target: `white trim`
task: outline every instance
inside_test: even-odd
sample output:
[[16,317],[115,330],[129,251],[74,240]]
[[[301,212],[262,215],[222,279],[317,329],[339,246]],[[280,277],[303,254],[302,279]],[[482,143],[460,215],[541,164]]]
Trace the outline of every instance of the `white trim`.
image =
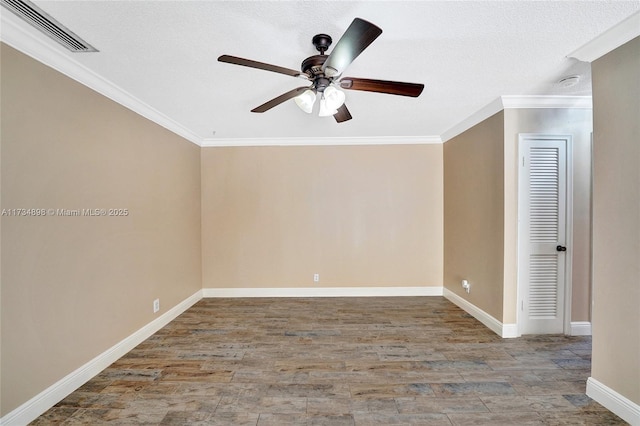
[[197,145],[205,147],[252,146],[343,145],[387,145],[416,144],[442,144],[441,136],[400,136],[378,137],[334,137],[312,138],[305,137],[295,138],[202,138],[181,124],[175,121],[101,76],[59,50],[49,40],[30,33],[24,29],[20,20],[9,13],[4,13],[0,15],[2,32],[0,39],[14,48],[116,102]]
[[518,332],[518,325],[513,323],[509,324],[502,324],[502,332],[501,337],[504,338],[516,338],[521,336]]
[[465,131],[482,122],[497,113],[505,109],[544,108],[565,108],[592,109],[592,96],[525,96],[505,95],[498,98],[443,133],[440,137],[443,143],[459,135]]
[[640,35],[640,12],[636,12],[621,22],[585,44],[568,55],[567,57],[576,59],[586,62],[592,62],[609,52],[617,48]]
[[22,425],[27,424],[35,419],[99,373],[177,317],[197,302],[202,299],[202,289],[194,294],[129,336],[69,374],[12,411],[0,419],[0,425]]
[[207,288],[203,289],[203,297],[208,298],[232,298],[255,297],[371,297],[394,296],[443,296],[443,286],[438,286],[428,287],[322,287],[314,288],[310,287],[298,288]]
[[586,395],[602,405],[633,426],[640,426],[640,406],[592,377],[588,377],[586,391]]
[[566,245],[571,244],[570,249],[566,251],[565,280],[565,294],[564,298],[565,304],[564,314],[565,316],[564,333],[570,335],[572,330],[571,325],[573,294],[573,251],[574,243],[573,231],[574,205],[573,201],[574,197],[574,159],[573,136],[568,134],[567,138],[566,167],[567,179],[566,196],[567,200],[566,205],[566,221],[565,225],[566,233]]
[[518,96],[509,95],[505,96],[501,96],[501,99],[504,109],[520,109],[529,108],[533,109],[540,108],[564,108],[587,109],[592,109],[592,96],[586,96]]
[[570,336],[592,336],[592,329],[591,322],[585,321],[574,321],[570,323]]
[[465,131],[480,123],[504,109],[501,98],[498,98],[493,101],[473,114],[444,132],[441,136],[441,140],[445,142],[461,134]]
[[497,334],[503,338],[512,338],[519,337],[517,329],[517,324],[504,324],[492,316],[463,298],[450,290],[444,287],[443,296],[450,301],[455,304],[475,318]]
[[[18,18],[9,13],[0,14],[1,40],[9,45],[131,110],[197,145],[204,147],[261,146],[352,145],[440,144],[458,135],[506,108],[591,108],[591,97],[577,96],[501,96],[440,135],[381,137],[269,138],[203,138],[187,128],[96,73],[62,52],[51,41],[28,32]],[[625,21],[629,26],[638,20],[636,14]]]
[[399,136],[395,137],[327,137],[311,138],[307,137],[295,138],[207,138],[202,140],[201,147],[222,147],[245,146],[282,146],[335,145],[404,145],[427,144],[442,144],[442,139],[438,136]]
[[[0,40],[27,55],[73,79],[123,106],[197,145],[201,144],[201,138],[190,130],[96,73],[75,60],[60,52],[53,46],[48,38],[33,35],[22,28],[18,18],[11,13],[2,13],[0,17],[1,33]],[[101,54],[99,52],[86,54]]]

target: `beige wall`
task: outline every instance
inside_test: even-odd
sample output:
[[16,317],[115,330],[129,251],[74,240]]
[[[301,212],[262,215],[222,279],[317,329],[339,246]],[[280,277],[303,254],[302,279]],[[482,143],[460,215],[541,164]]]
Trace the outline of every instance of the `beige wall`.
[[[2,89],[1,109],[2,125],[1,160],[2,208],[67,209],[126,208],[130,214],[125,217],[2,217],[1,303],[2,335],[2,415],[6,414],[201,289],[200,234],[200,148],[3,44],[1,54]],[[152,300],[160,298],[162,308],[159,314],[152,314]]]
[[591,109],[561,109],[542,108],[538,109],[508,109],[504,110],[505,142],[505,268],[504,315],[505,323],[515,323],[517,302],[517,254],[518,154],[518,133],[534,133],[552,135],[568,135],[572,136],[573,200],[573,240],[567,244],[572,256],[572,296],[571,321],[590,321],[591,279],[591,149],[592,114]]
[[[433,145],[257,147],[205,148],[202,152],[202,214],[203,288],[295,287],[442,286],[442,145]],[[313,273],[320,273],[320,283],[313,283]]]
[[[2,208],[128,208],[128,217],[2,217],[1,314],[2,416],[158,316],[152,313],[151,300],[160,298],[163,312],[202,288],[433,286],[443,285],[506,324],[515,322],[515,258],[517,216],[517,132],[574,134],[574,216],[573,321],[589,319],[589,170],[588,111],[505,110],[442,145],[261,147],[199,148],[71,80],[2,45],[2,121],[1,162]],[[621,372],[606,368],[607,349],[594,336],[594,355],[598,342],[599,360],[594,359],[594,378],[616,382]],[[608,125],[616,120],[601,111],[602,133],[617,140],[621,136]],[[601,300],[618,303],[621,295],[604,292]],[[471,281],[471,295],[461,291],[460,279]],[[601,192],[606,193],[619,182],[603,182]],[[604,76],[614,60],[601,60]],[[638,351],[630,350],[629,363],[638,361]],[[602,217],[614,214],[601,202]],[[312,282],[313,273],[320,273],[320,283]],[[601,337],[612,325],[602,323]],[[612,273],[600,263],[600,274]],[[601,97],[609,89],[602,80]]]
[[594,289],[592,377],[635,403],[640,405],[640,166],[640,38],[636,38],[592,63],[594,116],[594,154],[593,285]]
[[[444,145],[444,286],[497,319],[502,321],[504,204],[503,180],[504,166],[504,112],[499,112],[486,120],[448,141]],[[471,284],[471,291],[468,295],[462,288],[460,283],[464,278]]]
[[[518,133],[534,133],[573,136],[573,241],[569,246],[573,255],[571,321],[590,321],[591,222],[591,144],[592,114],[590,109],[507,109],[491,117],[445,143],[444,148],[444,221],[445,225],[444,266],[444,286],[505,324],[516,324],[517,293]],[[472,287],[471,293],[467,294],[460,285],[461,279],[468,279]]]

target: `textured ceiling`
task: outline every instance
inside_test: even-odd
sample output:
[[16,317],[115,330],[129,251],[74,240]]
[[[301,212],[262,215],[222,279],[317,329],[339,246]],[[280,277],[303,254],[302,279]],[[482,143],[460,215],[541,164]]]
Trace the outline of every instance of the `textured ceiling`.
[[[437,1],[367,1],[363,2],[283,1],[34,1],[40,7],[98,49],[99,53],[70,53],[29,28],[61,54],[70,57],[203,139],[365,137],[437,137],[502,95],[590,95],[589,65],[566,56],[640,9],[640,2],[636,1]],[[291,100],[261,115],[249,110],[278,95],[306,83],[298,78],[217,62],[218,55],[229,54],[298,70],[303,59],[317,53],[310,39],[317,33],[329,33],[336,43],[355,16],[370,21],[383,29],[382,35],[354,61],[344,74],[348,76],[425,83],[425,89],[419,99],[365,92],[347,91],[347,104],[354,120],[339,124],[331,117],[304,114]],[[562,76],[581,74],[581,84],[565,89],[556,83]]]

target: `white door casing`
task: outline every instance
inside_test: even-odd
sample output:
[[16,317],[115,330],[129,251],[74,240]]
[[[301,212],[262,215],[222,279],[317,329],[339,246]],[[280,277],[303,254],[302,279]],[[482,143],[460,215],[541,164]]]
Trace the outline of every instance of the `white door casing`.
[[519,164],[518,231],[518,322],[519,334],[548,334],[569,332],[571,250],[570,243],[571,193],[570,164],[571,136],[556,136],[529,134],[519,134]]

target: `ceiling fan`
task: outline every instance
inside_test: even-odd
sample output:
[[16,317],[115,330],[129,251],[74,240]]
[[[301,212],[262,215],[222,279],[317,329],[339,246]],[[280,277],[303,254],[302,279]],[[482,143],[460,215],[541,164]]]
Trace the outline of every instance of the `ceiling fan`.
[[418,97],[424,88],[423,84],[349,77],[340,77],[344,71],[383,31],[376,25],[356,17],[329,54],[325,55],[333,39],[327,34],[318,34],[313,37],[312,43],[321,54],[308,57],[302,62],[301,71],[228,55],[221,55],[217,61],[270,71],[309,80],[312,84],[308,86],[297,87],[251,110],[253,112],[262,113],[290,99],[294,99],[297,105],[305,112],[311,113],[316,100],[320,98],[319,116],[333,116],[338,123],[350,120],[352,117],[345,104],[345,93],[340,89],[356,90],[383,93],[413,97]]

